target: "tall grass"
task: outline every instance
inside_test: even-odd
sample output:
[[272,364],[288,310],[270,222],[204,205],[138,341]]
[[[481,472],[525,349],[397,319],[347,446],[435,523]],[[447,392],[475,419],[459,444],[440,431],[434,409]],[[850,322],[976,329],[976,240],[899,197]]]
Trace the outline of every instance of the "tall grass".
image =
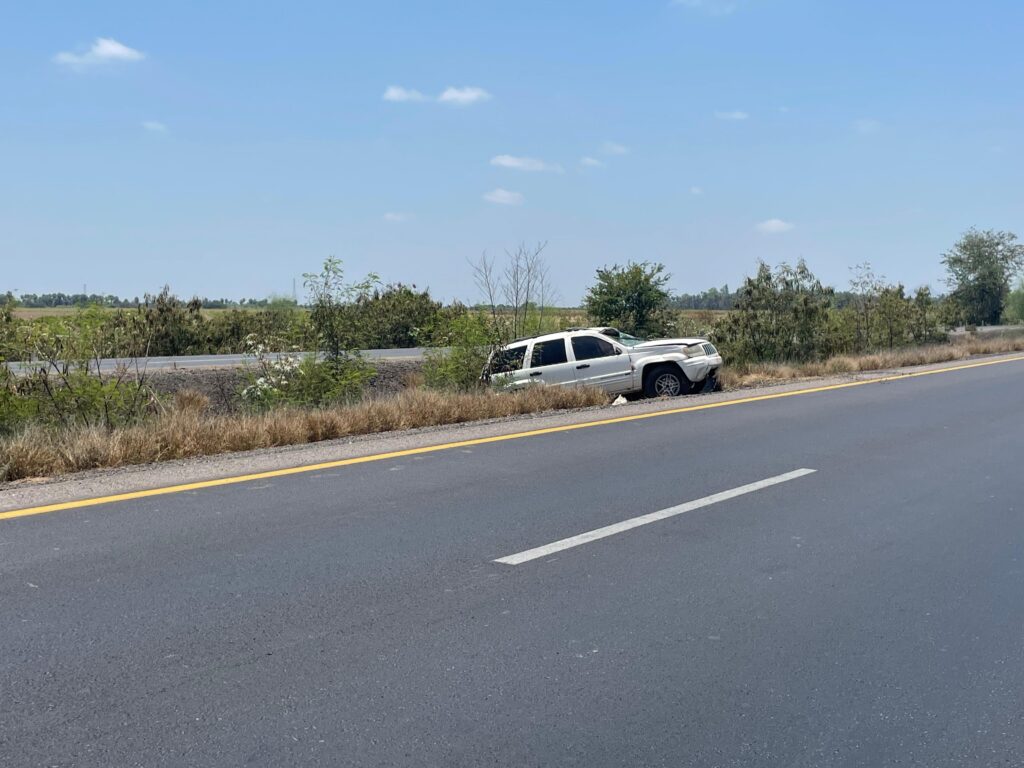
[[[172,407],[144,424],[112,429],[85,426],[66,429],[29,428],[14,436],[0,439],[0,481],[53,476],[90,469],[119,467],[263,448],[303,444],[346,437],[607,404],[611,398],[603,392],[591,389],[535,387],[523,391],[451,393],[412,388],[391,397],[367,400],[354,405],[319,409],[280,408],[265,413],[217,415],[209,413],[207,397],[189,390],[178,394]],[[960,360],[976,355],[1024,351],[1024,337],[975,339],[966,342],[904,349],[868,355],[834,357],[824,361],[802,364],[760,364],[739,368],[723,368],[720,377],[726,390],[792,380]]]
[[608,403],[610,398],[604,392],[585,388],[532,387],[520,392],[443,393],[426,390],[408,390],[392,397],[364,401],[355,405],[318,409],[282,408],[259,414],[214,415],[207,412],[207,398],[195,392],[179,393],[172,408],[145,424],[109,430],[98,427],[79,427],[59,430],[34,427],[0,441],[0,481],[53,476],[83,470],[118,467],[230,452],[310,443],[352,436],[507,417],[552,410],[580,408]]
[[724,389],[748,388],[768,384],[801,379],[889,369],[961,360],[977,355],[1024,351],[1024,337],[995,337],[986,339],[977,338],[962,342],[905,348],[862,355],[840,355],[819,362],[797,363],[760,363],[737,367],[725,366],[720,373],[720,380]]

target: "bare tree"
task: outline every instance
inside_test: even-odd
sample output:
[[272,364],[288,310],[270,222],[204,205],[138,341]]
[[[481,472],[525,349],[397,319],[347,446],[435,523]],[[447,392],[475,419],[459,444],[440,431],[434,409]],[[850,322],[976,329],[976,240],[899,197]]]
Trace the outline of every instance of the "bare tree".
[[497,297],[502,290],[500,285],[501,277],[495,273],[495,262],[493,258],[489,259],[485,250],[477,262],[469,262],[473,272],[474,280],[478,290],[485,299],[491,311],[492,319],[497,320]]
[[549,267],[543,254],[548,243],[544,242],[531,248],[522,242],[514,251],[505,251],[505,265],[499,272],[495,260],[484,253],[477,262],[471,262],[475,284],[487,303],[495,323],[503,326],[510,337],[519,337],[543,331],[546,311],[558,297],[550,282]]
[[544,320],[546,310],[554,305],[559,298],[556,290],[550,281],[550,267],[538,252],[535,257],[537,263],[535,267],[537,278],[536,284],[537,326],[539,330],[544,329]]
[[861,349],[867,349],[871,348],[871,327],[872,315],[878,304],[882,291],[887,287],[884,276],[875,275],[870,262],[864,262],[850,268],[852,275],[850,282],[851,291],[856,297],[855,304],[858,315],[858,332]]

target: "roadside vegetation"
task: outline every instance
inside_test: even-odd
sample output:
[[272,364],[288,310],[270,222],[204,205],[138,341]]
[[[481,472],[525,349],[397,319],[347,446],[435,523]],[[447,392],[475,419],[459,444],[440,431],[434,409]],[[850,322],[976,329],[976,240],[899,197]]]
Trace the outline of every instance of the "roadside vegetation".
[[[0,296],[0,481],[209,454],[607,403],[607,395],[593,391],[538,388],[516,393],[490,390],[480,376],[491,351],[512,339],[589,324],[614,326],[640,336],[703,336],[715,341],[727,363],[719,377],[726,388],[962,359],[972,355],[1024,350],[1024,338],[974,336],[977,326],[1024,321],[1024,282],[1012,288],[1024,265],[1024,249],[1011,233],[970,230],[941,258],[948,271],[948,294],[941,296],[886,281],[866,263],[852,267],[849,285],[840,290],[823,284],[804,262],[761,266],[733,292],[727,287],[673,298],[668,289],[671,276],[664,265],[637,261],[598,269],[580,310],[558,309],[543,243],[480,259],[470,265],[482,302],[473,306],[440,304],[425,290],[398,284],[384,286],[375,274],[350,281],[338,259],[327,259],[319,271],[304,275],[305,304],[283,299],[213,310],[201,299],[183,301],[165,289],[132,305],[107,296],[98,304],[40,317],[19,316],[13,295]],[[163,396],[142,362],[146,357],[244,350],[249,360],[233,411],[212,413],[205,395],[188,391]],[[376,373],[360,349],[415,346],[429,348],[420,372],[397,397],[367,396],[367,385]],[[28,361],[27,370],[16,376],[3,362]],[[100,371],[99,359],[120,358],[114,371]],[[965,325],[966,335],[949,344],[949,329]],[[35,299],[53,309],[61,298]]]
[[1003,337],[981,338],[975,337],[956,342],[904,348],[857,355],[839,355],[819,361],[800,363],[763,362],[738,366],[727,366],[722,369],[720,377],[723,389],[739,389],[790,381],[865,372],[872,372],[962,360],[981,355],[1002,354],[1024,351],[1024,335]]
[[1008,296],[1006,306],[1005,321],[1009,324],[1024,324],[1024,280],[1022,280],[1012,292]]
[[391,398],[366,400],[359,403],[318,408],[281,407],[265,411],[225,415],[209,415],[205,397],[185,392],[143,424],[130,424],[111,429],[85,423],[57,430],[35,425],[0,440],[0,481],[49,476],[97,468],[117,467],[230,452],[310,443],[352,436],[508,417],[561,409],[574,409],[609,403],[609,397],[602,392],[589,389],[537,387],[514,393],[483,391],[447,393],[412,388]]

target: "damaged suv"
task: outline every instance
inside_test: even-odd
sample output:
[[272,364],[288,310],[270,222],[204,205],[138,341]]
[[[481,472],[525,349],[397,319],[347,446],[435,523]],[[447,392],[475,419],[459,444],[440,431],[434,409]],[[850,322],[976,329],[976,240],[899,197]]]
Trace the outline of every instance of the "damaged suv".
[[562,386],[592,386],[627,398],[671,396],[713,390],[717,385],[716,373],[722,364],[722,358],[713,344],[706,340],[697,338],[665,339],[646,341],[609,327],[576,329],[518,340],[492,353],[483,378],[514,388],[540,383]]

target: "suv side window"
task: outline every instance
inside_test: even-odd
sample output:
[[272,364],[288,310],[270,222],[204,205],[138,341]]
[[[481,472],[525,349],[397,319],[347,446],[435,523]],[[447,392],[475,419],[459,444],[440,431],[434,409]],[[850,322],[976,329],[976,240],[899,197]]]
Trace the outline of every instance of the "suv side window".
[[490,370],[491,374],[497,374],[508,373],[522,369],[525,359],[526,345],[522,345],[498,350],[494,355],[491,361]]
[[531,359],[531,367],[535,368],[540,367],[554,365],[568,362],[565,341],[563,338],[534,343]]
[[575,336],[571,340],[574,353],[576,360],[579,361],[612,356],[616,354],[615,347],[610,343],[595,336]]

